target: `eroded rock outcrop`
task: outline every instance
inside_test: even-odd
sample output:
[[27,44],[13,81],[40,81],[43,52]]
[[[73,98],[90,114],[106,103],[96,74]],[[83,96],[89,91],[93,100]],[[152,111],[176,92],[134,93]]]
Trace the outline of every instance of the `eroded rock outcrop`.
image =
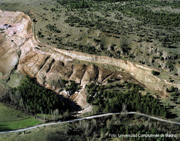
[[[29,17],[21,12],[4,12],[0,11],[0,23],[1,28],[5,28],[2,26],[6,23],[7,25],[11,24],[11,27],[9,27],[3,31],[5,33],[0,33],[0,72],[2,75],[0,79],[4,79],[8,77],[11,71],[18,62],[18,56],[17,52],[22,51],[19,59],[18,68],[19,71],[32,77],[36,77],[39,84],[53,90],[59,94],[60,88],[52,84],[55,83],[61,78],[67,80],[73,80],[82,85],[89,83],[89,81],[96,81],[102,82],[109,77],[112,77],[120,79],[131,79],[135,81],[140,82],[150,89],[161,92],[165,95],[167,94],[165,90],[164,84],[173,85],[180,88],[180,84],[175,84],[169,83],[153,75],[152,74],[152,68],[125,60],[117,59],[104,56],[100,56],[92,55],[80,52],[63,50],[51,47],[47,45],[43,48],[37,49],[39,44],[43,45],[39,41],[32,36],[32,22]],[[73,65],[73,60],[75,59],[90,62],[115,66],[129,73],[128,74],[120,71],[116,72],[111,71],[101,67],[91,64],[92,65],[79,64]]]
[[[51,55],[35,53],[32,51],[23,58],[20,58],[19,66],[18,67],[21,72],[28,75],[32,77],[36,77],[39,84],[48,88],[52,89],[56,89],[57,88],[52,88],[54,83],[61,79],[68,80],[73,80],[77,83],[80,83],[82,87],[83,85],[92,81],[97,82],[95,81],[101,82],[105,79],[109,77],[112,74],[113,78],[117,78],[122,79],[122,77],[126,78],[127,74],[120,72],[114,72],[98,66],[92,64],[90,65],[86,65],[82,63],[74,65],[70,59],[69,63],[66,59],[66,63],[63,62],[61,58],[64,56],[61,53],[61,57],[57,57],[57,55],[51,54]],[[128,79],[130,79],[130,75],[128,75]],[[28,61],[23,61],[26,60]]]
[[1,31],[0,36],[0,72],[1,74],[0,79],[6,79],[8,78],[11,71],[17,63],[18,61],[18,54],[17,54],[20,50],[20,46],[24,44],[31,36],[32,34],[32,23],[29,17],[30,16],[28,16],[21,12],[17,12],[1,11],[0,9],[0,27]]
[[166,87],[163,85],[173,85],[176,87],[180,88],[180,84],[173,84],[164,80],[163,80],[152,74],[152,70],[158,71],[158,70],[151,68],[145,65],[141,65],[137,63],[129,62],[131,61],[125,60],[117,59],[104,56],[100,56],[92,55],[80,52],[63,50],[61,49],[57,49],[53,48],[54,50],[58,52],[63,53],[68,56],[68,55],[72,57],[73,59],[84,60],[89,61],[87,62],[101,63],[116,66],[126,71],[127,72],[134,78],[146,86],[146,87],[159,93],[161,93],[161,97],[165,97],[164,98],[169,95],[166,91]]
[[69,79],[75,81],[77,83],[81,83],[81,79],[82,79],[87,68],[88,67],[84,64],[78,64],[73,67],[73,72]]

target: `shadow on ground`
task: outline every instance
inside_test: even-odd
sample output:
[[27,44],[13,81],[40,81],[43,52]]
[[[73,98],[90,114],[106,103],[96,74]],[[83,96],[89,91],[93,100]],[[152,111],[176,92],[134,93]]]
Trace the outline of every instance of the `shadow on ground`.
[[6,131],[11,130],[8,126],[0,124],[0,131]]

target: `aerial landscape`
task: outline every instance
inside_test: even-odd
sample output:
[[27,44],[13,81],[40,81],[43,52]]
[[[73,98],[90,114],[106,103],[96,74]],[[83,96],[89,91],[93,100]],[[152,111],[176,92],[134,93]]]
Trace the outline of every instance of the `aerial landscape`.
[[180,0],[12,0],[1,0],[0,3],[0,141],[96,141],[100,140],[111,141],[180,141]]

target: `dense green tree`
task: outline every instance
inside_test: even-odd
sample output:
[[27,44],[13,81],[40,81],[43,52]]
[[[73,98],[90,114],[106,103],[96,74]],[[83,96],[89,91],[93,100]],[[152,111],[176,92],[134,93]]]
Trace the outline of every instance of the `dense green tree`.
[[[68,102],[65,98],[62,102],[62,99],[58,98],[56,94],[52,91],[44,88],[36,84],[35,85],[34,79],[27,77],[22,83],[21,85],[17,87],[12,90],[14,98],[17,99],[13,102],[17,103],[18,102],[20,107],[25,108],[26,108],[27,111],[32,112],[37,112],[50,113],[51,110],[59,109],[60,110],[65,110],[69,108]],[[64,103],[65,101],[65,105]]]
[[[165,106],[162,106],[160,102],[156,99],[148,94],[143,96],[139,93],[139,90],[142,89],[139,85],[127,82],[125,83],[126,87],[130,89],[124,93],[120,91],[119,92],[111,91],[112,92],[105,90],[108,88],[106,87],[105,86],[103,92],[101,92],[100,86],[90,83],[91,88],[90,90],[88,85],[87,87],[88,89],[87,100],[88,102],[93,104],[97,104],[101,106],[101,111],[106,111],[108,110],[110,112],[120,111],[122,108],[123,103],[126,103],[127,107],[127,110],[132,111],[139,111],[143,113],[161,116],[165,118],[167,115],[167,110]],[[102,109],[105,108],[105,110]],[[108,104],[108,109],[107,107]]]

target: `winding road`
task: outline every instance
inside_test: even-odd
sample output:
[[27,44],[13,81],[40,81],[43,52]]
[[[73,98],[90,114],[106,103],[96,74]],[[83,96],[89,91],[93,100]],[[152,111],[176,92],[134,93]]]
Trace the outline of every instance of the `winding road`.
[[171,121],[162,119],[155,117],[140,113],[136,112],[118,112],[114,113],[110,113],[97,115],[86,117],[81,118],[77,119],[69,120],[70,121],[65,121],[61,122],[61,121],[53,123],[50,123],[38,125],[32,127],[16,130],[8,131],[4,131],[0,132],[0,134],[10,133],[19,132],[25,131],[41,127],[46,126],[52,125],[65,123],[69,123],[77,121],[79,121],[87,119],[91,119],[101,117],[113,115],[122,114],[134,114],[146,117],[160,121],[168,123],[176,124],[180,125],[180,123],[178,122]]

